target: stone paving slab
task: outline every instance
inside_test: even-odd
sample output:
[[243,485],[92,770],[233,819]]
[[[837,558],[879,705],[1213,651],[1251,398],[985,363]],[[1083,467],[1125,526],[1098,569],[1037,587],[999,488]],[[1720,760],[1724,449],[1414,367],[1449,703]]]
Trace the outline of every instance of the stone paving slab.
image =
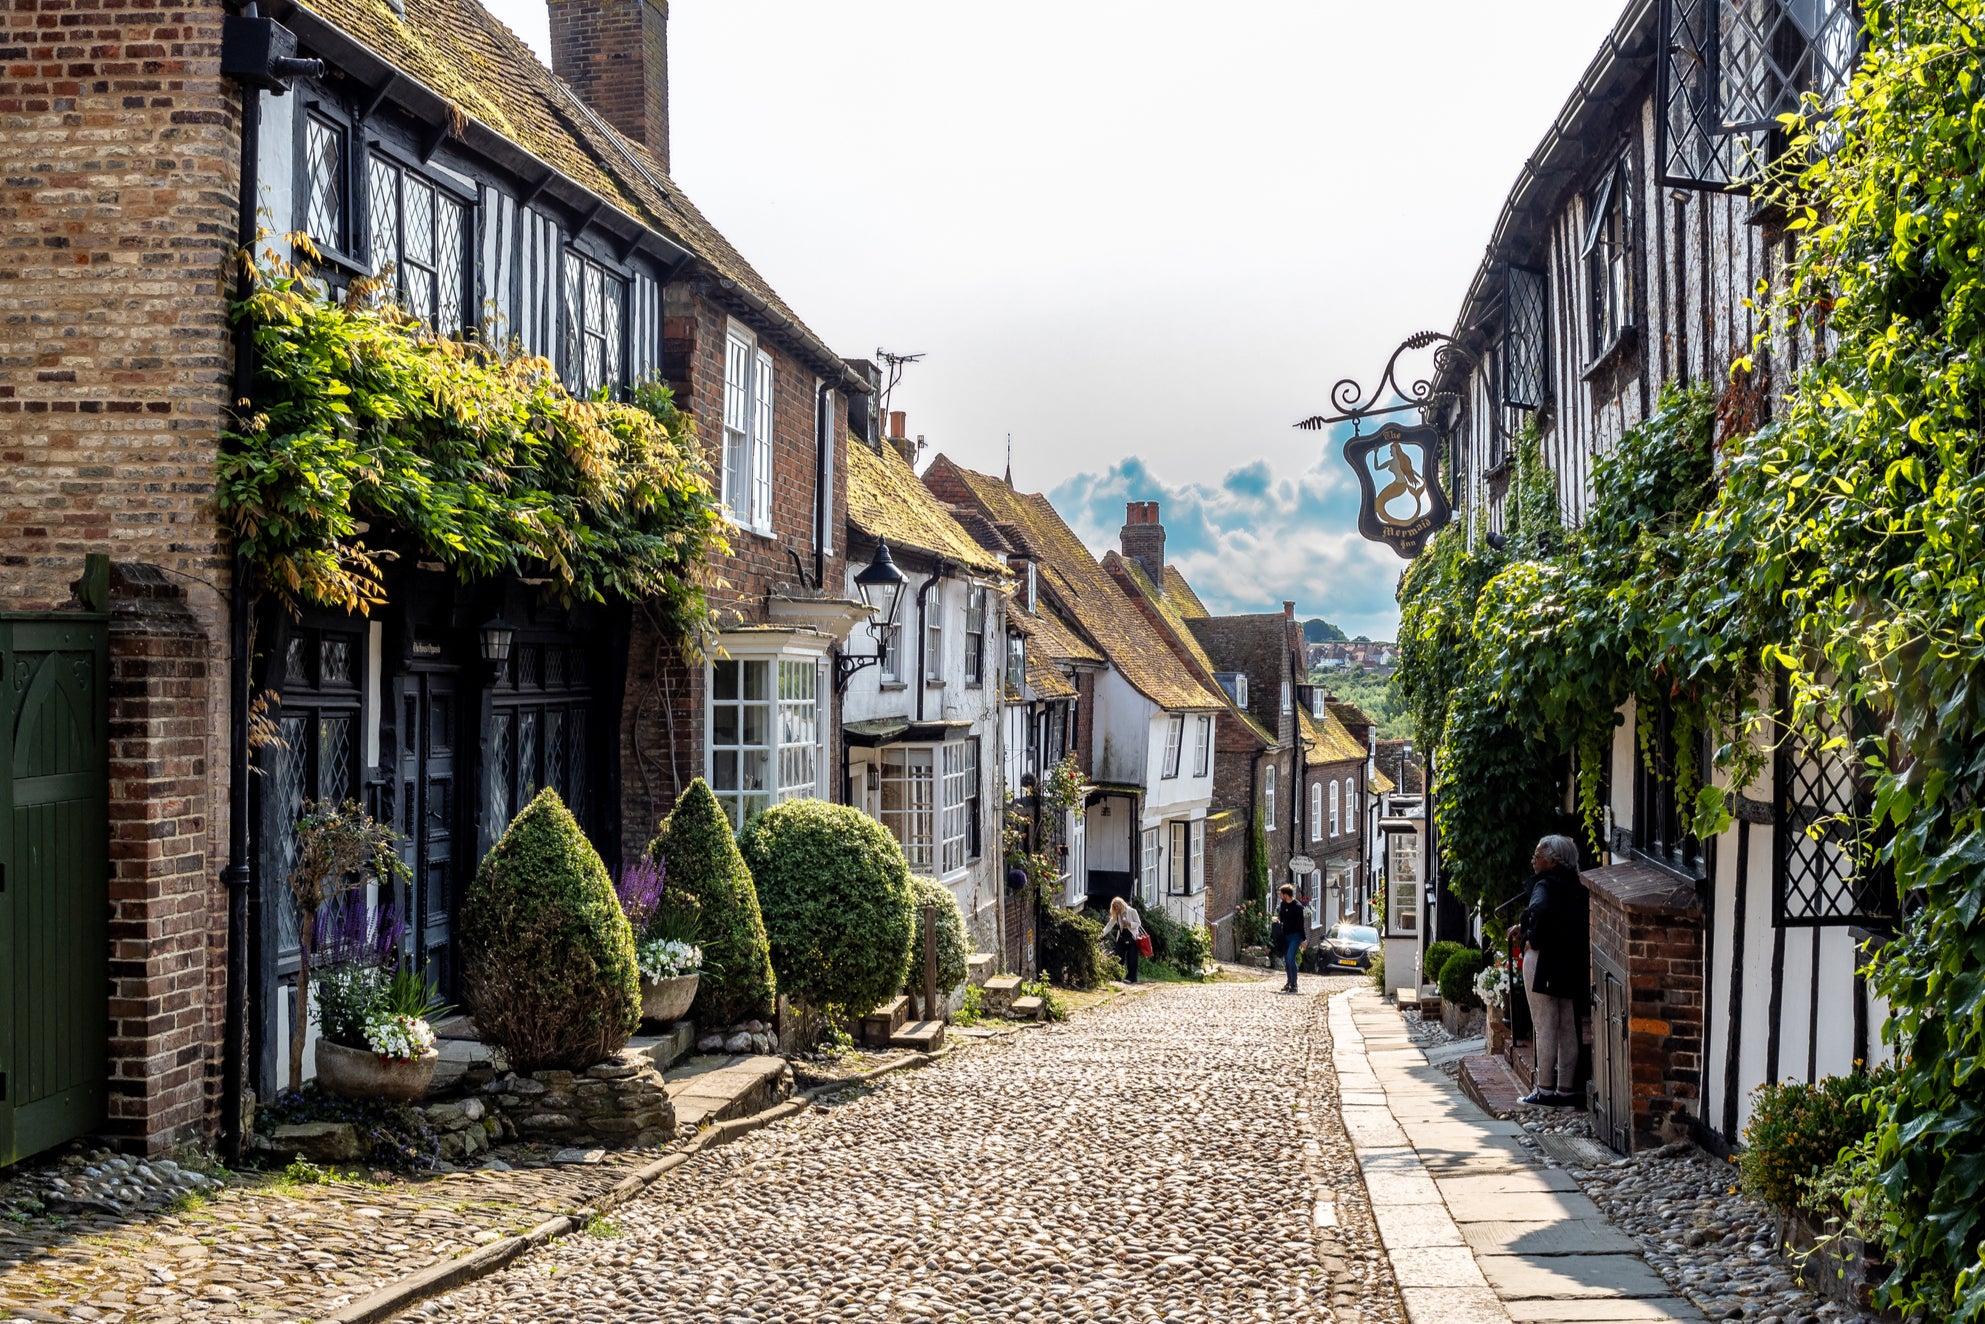
[[[1342,1079],[1356,1082],[1358,1098],[1347,1127],[1410,1324],[1654,1324],[1700,1320],[1692,1306],[1680,1301],[1565,1171],[1541,1166],[1524,1144],[1522,1128],[1486,1115],[1406,1038],[1399,1021],[1373,994],[1360,991],[1338,995],[1331,1008],[1334,1055]],[[1368,1099],[1375,1080],[1394,1125],[1389,1129]]]

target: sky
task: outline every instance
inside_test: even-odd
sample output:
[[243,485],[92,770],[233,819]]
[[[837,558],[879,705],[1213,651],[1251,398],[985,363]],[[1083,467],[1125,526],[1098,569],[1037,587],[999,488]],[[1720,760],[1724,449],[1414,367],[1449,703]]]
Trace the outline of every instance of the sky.
[[[1274,611],[1287,599],[1355,634],[1391,638],[1399,558],[1356,534],[1356,484],[1333,439],[1290,426],[1325,409],[1338,378],[1373,379],[1398,341],[1420,329],[1450,330],[1511,184],[1619,14],[1619,0],[1199,0],[1008,0],[996,5],[920,0],[670,0],[672,175],[820,337],[845,354],[920,353],[890,400],[930,449],[987,472],[1002,470],[1010,434],[1016,485],[1046,492],[1096,551],[1115,546],[1126,500],[1160,500],[1170,555],[1214,611]],[[541,0],[484,0],[544,56],[548,20]]]

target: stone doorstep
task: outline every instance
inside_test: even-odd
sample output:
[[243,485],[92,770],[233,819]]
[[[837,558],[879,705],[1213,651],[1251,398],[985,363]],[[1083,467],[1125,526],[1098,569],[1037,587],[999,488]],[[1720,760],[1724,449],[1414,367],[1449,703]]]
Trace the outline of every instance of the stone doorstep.
[[904,1024],[908,1014],[908,997],[900,995],[872,1011],[861,1023],[861,1036],[864,1043],[870,1047],[887,1047],[890,1037]]
[[749,1116],[778,1104],[792,1093],[793,1082],[790,1068],[783,1058],[766,1056],[697,1056],[664,1073],[664,1086],[676,1111],[678,1128],[693,1130],[708,1124]]
[[650,1034],[638,1034],[629,1040],[627,1048],[644,1054],[657,1070],[666,1072],[670,1067],[688,1055],[693,1047],[696,1036],[695,1023],[686,1020],[676,1022],[663,1031]]
[[1008,974],[991,976],[984,982],[981,1003],[982,1010],[987,1014],[1002,1016],[1007,1014],[1018,997],[1022,982],[1019,976]]
[[1501,1057],[1484,1055],[1462,1059],[1458,1079],[1464,1092],[1487,1113],[1498,1118],[1506,1118],[1519,1107],[1518,1101],[1525,1091],[1516,1075]]
[[889,1037],[889,1046],[924,1052],[934,1052],[942,1047],[946,1026],[943,1020],[924,1020],[904,1025]]
[[1036,995],[1016,999],[1011,1006],[1011,1018],[1023,1020],[1039,1020],[1045,1015],[1045,1001]]

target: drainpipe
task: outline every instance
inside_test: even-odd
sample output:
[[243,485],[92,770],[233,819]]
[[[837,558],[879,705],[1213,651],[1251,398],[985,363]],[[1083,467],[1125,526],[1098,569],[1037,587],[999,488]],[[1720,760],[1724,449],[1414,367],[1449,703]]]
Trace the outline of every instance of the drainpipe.
[[[220,1139],[223,1160],[232,1166],[241,1163],[244,1142],[242,1112],[247,1098],[249,942],[252,871],[249,859],[249,707],[252,700],[249,569],[246,558],[238,549],[232,559],[229,598],[229,811],[228,860],[220,875],[227,898],[226,957]],[[256,237],[261,89],[243,84],[238,240],[245,260],[252,257]],[[254,348],[251,328],[243,321],[234,328],[233,398],[237,401],[250,397],[254,376]],[[246,298],[252,291],[252,274],[246,265],[237,277],[237,297]]]
[[816,590],[824,590],[825,551],[830,535],[827,525],[828,510],[827,493],[831,478],[828,456],[833,433],[833,421],[827,409],[832,385],[824,379],[817,391],[816,410],[817,419],[816,458],[814,564],[814,583]]

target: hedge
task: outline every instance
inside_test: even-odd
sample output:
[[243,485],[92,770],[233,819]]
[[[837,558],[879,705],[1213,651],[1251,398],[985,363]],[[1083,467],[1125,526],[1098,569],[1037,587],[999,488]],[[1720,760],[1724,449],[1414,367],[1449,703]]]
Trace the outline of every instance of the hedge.
[[776,988],[767,937],[753,880],[739,851],[728,817],[705,781],[699,777],[684,791],[648,848],[649,855],[666,866],[669,890],[687,892],[700,906],[704,969],[691,1016],[708,1029],[718,1029],[771,1014]]

